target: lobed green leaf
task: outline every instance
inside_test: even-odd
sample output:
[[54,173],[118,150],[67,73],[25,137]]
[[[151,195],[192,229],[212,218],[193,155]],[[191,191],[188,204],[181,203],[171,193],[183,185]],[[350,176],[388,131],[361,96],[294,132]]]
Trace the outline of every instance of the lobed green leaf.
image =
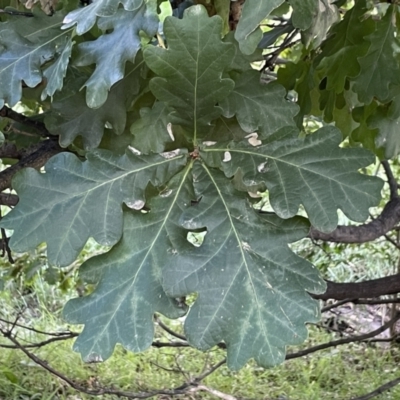
[[330,232],[338,225],[337,209],[340,208],[350,219],[361,222],[367,219],[369,208],[378,204],[383,183],[379,178],[360,174],[358,170],[374,162],[374,156],[369,152],[360,148],[338,148],[342,138],[339,131],[333,127],[325,127],[313,134],[301,139],[294,136],[254,146],[245,142],[216,145],[203,148],[202,155],[210,165],[215,166],[217,162],[214,154],[219,153],[219,164],[228,177],[232,177],[239,168],[243,171],[245,184],[265,182],[268,189],[271,205],[280,218],[290,218],[297,214],[299,205],[303,205],[313,226],[322,231]]
[[179,250],[163,270],[164,278],[163,285],[167,293],[174,297],[196,292],[198,296],[185,321],[185,334],[191,344],[202,350],[209,349],[222,340],[227,344],[228,366],[232,369],[239,369],[252,357],[262,366],[269,367],[284,361],[286,344],[298,344],[308,335],[304,323],[317,321],[319,317],[318,303],[309,296],[306,291],[317,293],[325,291],[325,285],[316,268],[290,251],[286,243],[307,235],[308,223],[302,219],[284,221],[274,215],[261,217],[233,188],[230,182],[218,171],[198,162],[193,167],[194,187],[199,203],[184,212],[180,219],[182,226],[190,230],[206,228],[207,232],[203,244],[197,248]]
[[173,108],[171,116],[173,122],[190,127],[195,143],[197,135],[206,127],[208,129],[210,121],[218,117],[222,111],[216,104],[225,98],[232,91],[234,84],[232,80],[223,78],[223,73],[230,65],[234,56],[234,47],[228,43],[223,43],[221,39],[222,21],[220,17],[216,16],[209,18],[203,6],[194,6],[185,11],[185,17],[181,20],[171,17],[166,18],[164,26],[164,32],[168,39],[168,49],[157,47],[147,47],[144,52],[144,57],[147,65],[159,76],[151,79],[150,88],[156,97],[167,105]]
[[88,296],[69,301],[64,309],[64,317],[71,323],[85,324],[85,328],[74,344],[74,349],[82,354],[85,361],[94,361],[105,360],[111,355],[116,343],[120,343],[127,349],[138,352],[150,347],[154,335],[153,316],[155,312],[159,312],[171,318],[176,318],[186,313],[187,309],[174,298],[166,295],[161,283],[162,279],[162,269],[167,261],[176,251],[176,245],[183,241],[187,231],[176,223],[183,209],[187,208],[193,196],[190,168],[187,168],[172,179],[161,193],[149,202],[150,212],[146,213],[125,211],[124,216],[124,232],[121,240],[110,252],[93,258],[82,265],[82,274],[99,283],[94,292]]
[[20,201],[12,213],[3,218],[1,223],[3,227],[15,230],[9,244],[14,251],[25,251],[33,248],[46,241],[49,264],[64,266],[73,262],[85,244],[89,237],[93,237],[98,243],[109,246],[114,244],[120,239],[122,231],[122,202],[134,209],[141,209],[145,203],[145,191],[148,183],[158,186],[166,182],[186,164],[186,152],[182,150],[162,155],[137,155],[129,151],[123,156],[116,156],[106,150],[97,150],[87,154],[87,161],[82,162],[72,153],[62,153],[53,157],[46,165],[46,173],[41,173],[31,168],[24,169],[13,178],[13,186],[20,197]]

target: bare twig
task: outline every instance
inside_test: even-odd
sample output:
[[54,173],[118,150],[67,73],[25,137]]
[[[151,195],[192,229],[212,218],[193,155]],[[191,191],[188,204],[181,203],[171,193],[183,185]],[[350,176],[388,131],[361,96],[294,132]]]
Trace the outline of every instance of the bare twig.
[[294,353],[288,353],[286,356],[286,360],[301,357],[314,352],[332,347],[335,347],[341,345],[359,341],[364,341],[367,339],[372,338],[383,332],[391,326],[398,320],[400,319],[400,313],[396,313],[395,317],[390,320],[379,328],[375,330],[365,334],[341,339],[324,343],[320,345],[314,346],[304,350]]
[[0,13],[6,14],[14,16],[18,16],[33,17],[33,13],[27,12],[23,12],[15,10],[5,9],[0,9]]
[[[159,395],[165,395],[172,396],[186,394],[194,387],[198,386],[199,382],[226,362],[224,360],[220,362],[201,375],[175,389],[167,390],[156,390],[136,393],[117,390],[103,387],[98,389],[90,389],[77,383],[49,365],[49,363],[38,357],[27,349],[27,346],[23,346],[12,334],[12,330],[6,330],[0,327],[0,333],[13,343],[14,347],[20,350],[31,360],[55,376],[67,383],[72,388],[80,392],[94,396],[99,396],[107,394],[130,399],[144,399]],[[53,340],[58,339],[62,340],[62,338],[52,338]]]
[[397,379],[392,380],[381,386],[375,390],[365,395],[358,397],[352,397],[352,399],[350,400],[368,400],[379,395],[397,385],[400,383],[400,378],[395,378]]
[[330,305],[326,306],[322,308],[321,309],[321,313],[323,313],[347,303],[351,302],[355,303],[353,302],[358,299],[344,299],[339,301],[338,301]]
[[181,341],[163,342],[154,341],[152,344],[152,346],[157,348],[168,347],[177,347],[175,348],[184,347],[190,347],[190,345],[186,342]]
[[184,341],[186,341],[186,337],[176,332],[171,329],[166,325],[162,322],[158,316],[156,316],[155,319],[159,326],[168,333],[173,336]]
[[207,387],[208,386],[202,385],[198,385],[196,388],[192,389],[192,391],[199,390],[207,391],[208,392],[215,396],[224,400],[238,400],[237,398],[231,395],[227,394],[215,389]]
[[[23,346],[26,348],[40,348],[52,343],[59,341],[68,340],[76,337],[79,335],[76,333],[71,333],[71,334],[63,336],[50,338],[50,339],[41,342],[30,344],[24,344]],[[14,345],[0,344],[0,348],[16,349],[20,348],[16,345]]]
[[24,325],[7,320],[0,317],[0,322],[2,322],[6,324],[10,324],[36,333],[45,335],[50,336],[57,336],[55,337],[63,336],[67,336],[72,334],[76,334],[77,336],[77,333],[71,331],[59,332],[48,332],[40,330]]

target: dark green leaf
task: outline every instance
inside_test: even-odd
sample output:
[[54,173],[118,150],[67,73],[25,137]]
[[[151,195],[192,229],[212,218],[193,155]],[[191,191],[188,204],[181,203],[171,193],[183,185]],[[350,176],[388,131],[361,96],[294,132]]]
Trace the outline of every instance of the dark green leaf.
[[131,127],[131,132],[134,136],[132,143],[133,146],[146,154],[150,152],[158,153],[165,150],[165,143],[173,141],[173,139],[168,132],[170,130],[172,136],[173,134],[171,125],[168,128],[168,120],[169,110],[166,105],[160,102],[156,102],[152,109],[144,108],[140,110],[141,118],[134,123]]
[[338,221],[337,212],[338,207],[351,219],[361,222],[368,218],[369,208],[378,204],[383,183],[379,178],[359,174],[357,170],[374,162],[374,158],[372,154],[363,149],[339,148],[342,136],[335,127],[326,127],[303,139],[296,138],[280,140],[257,146],[253,146],[245,142],[211,146],[203,149],[204,156],[212,166],[216,166],[216,160],[212,153],[219,152],[222,167],[228,177],[233,176],[239,168],[243,171],[246,182],[265,182],[268,188],[271,204],[278,216],[287,219],[297,214],[300,203],[304,206],[312,224],[321,231],[330,232],[336,227]]
[[169,16],[165,21],[164,31],[168,41],[168,49],[157,47],[149,47],[145,49],[144,54],[145,60],[148,65],[159,77],[153,78],[150,82],[150,88],[156,97],[175,110],[171,115],[173,122],[189,126],[193,134],[194,142],[202,127],[208,127],[210,121],[218,117],[222,110],[215,104],[227,96],[233,88],[233,80],[221,78],[224,70],[228,68],[234,56],[234,47],[230,44],[221,42],[222,21],[220,17],[216,16],[209,18],[203,6],[194,6],[187,10],[182,21]]
[[400,104],[400,96],[396,96],[390,106],[385,105],[377,107],[373,114],[367,119],[368,129],[378,129],[378,134],[375,139],[375,144],[377,148],[384,148],[384,158],[389,159],[396,157],[400,152],[400,131],[399,133],[400,116],[398,112],[398,108]]
[[316,268],[290,251],[286,244],[305,236],[308,230],[307,221],[300,219],[284,221],[273,215],[262,218],[248,205],[243,197],[239,201],[238,194],[230,183],[220,172],[207,168],[204,164],[196,163],[193,170],[196,197],[201,199],[197,205],[188,209],[181,217],[182,225],[191,230],[207,227],[207,234],[201,247],[178,251],[163,271],[165,291],[172,296],[183,296],[196,291],[198,296],[185,321],[185,334],[191,344],[203,350],[208,349],[223,340],[228,346],[228,366],[233,369],[239,369],[252,357],[261,365],[267,367],[280,363],[285,359],[285,345],[300,343],[308,335],[304,323],[319,320],[319,305],[305,291],[318,293],[325,291],[325,285]]
[[[45,119],[45,123],[48,130],[53,133],[60,135],[60,145],[66,147],[71,144],[77,136],[82,136],[85,149],[89,150],[98,146],[103,135],[106,123],[111,124],[113,131],[117,134],[121,134],[125,128],[127,107],[129,106],[135,94],[139,91],[138,76],[137,70],[142,66],[140,61],[134,66],[130,65],[124,79],[116,83],[111,89],[104,105],[97,109],[89,108],[86,103],[84,91],[78,91],[85,78],[79,75],[74,83],[74,87],[69,86],[71,92],[66,95],[56,97],[53,103],[51,112]],[[72,75],[70,79],[76,79]]]
[[235,81],[235,87],[231,94],[220,103],[223,110],[224,116],[229,118],[235,115],[242,129],[249,133],[258,131],[263,138],[285,126],[290,125],[294,125],[293,117],[298,113],[299,109],[295,104],[285,99],[286,92],[282,86],[276,83],[266,85],[260,84],[260,74],[253,70],[244,72],[237,77]]
[[361,68],[360,74],[355,79],[353,89],[358,95],[360,100],[368,105],[374,97],[381,101],[386,101],[389,95],[389,87],[392,85],[400,85],[399,64],[395,54],[399,52],[399,43],[396,37],[396,30],[393,21],[393,15],[396,10],[395,6],[390,5],[384,17],[376,23],[376,30],[365,38],[370,44],[367,54],[358,60]]
[[350,77],[354,78],[359,74],[360,70],[358,59],[367,53],[370,43],[362,38],[374,31],[374,23],[370,17],[361,21],[361,18],[366,11],[363,1],[357,1],[354,7],[346,13],[342,21],[332,28],[332,35],[323,43],[318,69],[323,71],[323,75],[327,77],[327,83],[326,88],[329,90],[335,90],[337,94],[344,90],[346,79]]

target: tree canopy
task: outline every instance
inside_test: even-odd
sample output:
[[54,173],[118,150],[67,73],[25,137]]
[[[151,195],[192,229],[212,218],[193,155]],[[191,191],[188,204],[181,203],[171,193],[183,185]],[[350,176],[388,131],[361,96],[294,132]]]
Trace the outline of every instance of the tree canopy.
[[[1,156],[6,167],[0,174],[1,203],[13,209],[1,219],[4,249],[22,253],[46,242],[49,264],[63,268],[75,261],[90,237],[111,249],[84,262],[80,269],[80,278],[96,287],[91,294],[68,301],[63,312],[66,320],[85,327],[73,346],[87,362],[108,359],[117,343],[134,352],[144,351],[153,342],[155,312],[171,318],[185,317],[185,336],[191,345],[204,351],[224,341],[229,368],[239,369],[252,358],[265,368],[283,362],[287,345],[299,344],[307,337],[306,323],[320,320],[319,298],[340,298],[333,283],[325,283],[315,266],[292,251],[289,245],[304,237],[345,243],[370,241],[392,230],[400,220],[400,203],[388,160],[397,158],[400,151],[399,7],[396,2],[328,0],[209,0],[177,1],[147,0],[96,0],[86,5],[74,0],[25,5],[3,0],[0,15],[0,58]],[[392,194],[382,214],[366,225],[338,226],[338,209],[357,224],[367,221],[370,208],[379,205],[384,181],[366,168],[380,161],[384,164]],[[392,288],[377,289],[376,295],[400,291],[399,279]],[[260,197],[270,205],[267,211],[259,207]],[[13,232],[8,240],[4,228]]]

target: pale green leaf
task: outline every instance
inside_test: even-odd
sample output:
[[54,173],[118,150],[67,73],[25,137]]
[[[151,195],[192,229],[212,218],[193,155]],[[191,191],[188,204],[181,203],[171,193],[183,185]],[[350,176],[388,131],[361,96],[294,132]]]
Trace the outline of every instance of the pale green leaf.
[[311,24],[313,23],[313,19],[318,15],[319,0],[288,0],[293,9],[292,18],[293,27],[303,30],[310,28]]
[[24,27],[21,29],[21,19],[16,20],[19,22],[9,21],[0,25],[0,108],[6,103],[10,106],[14,106],[21,98],[22,92],[22,81],[29,87],[34,87],[39,84],[42,80],[41,66],[47,62],[52,60],[57,52],[63,49],[71,35],[71,29],[63,32],[60,30],[61,24],[60,16],[50,17],[46,16],[42,13],[36,14],[32,17],[28,18],[24,18]]
[[337,8],[333,0],[318,0],[318,6],[316,10],[317,12],[313,19],[310,27],[306,30],[302,32],[302,39],[306,47],[311,47],[314,49],[318,47],[322,43],[326,36],[329,30],[333,24],[340,20],[340,16]]
[[133,146],[145,154],[151,152],[158,153],[164,151],[166,143],[173,141],[168,132],[168,128],[173,136],[172,127],[168,127],[168,116],[170,111],[163,102],[156,102],[152,109],[148,108],[144,108],[140,110],[141,118],[131,125],[130,131],[134,136],[132,143]]
[[43,75],[47,82],[46,86],[41,95],[41,99],[44,100],[48,96],[52,97],[57,90],[61,90],[63,86],[63,81],[66,75],[70,56],[71,56],[72,47],[74,43],[70,38],[67,43],[54,63],[43,72]]
[[222,19],[217,16],[209,18],[204,7],[200,6],[194,6],[185,11],[184,18],[180,20],[172,17],[166,18],[164,26],[164,32],[167,38],[168,49],[157,47],[147,47],[144,52],[144,57],[147,64],[158,76],[150,80],[150,88],[156,97],[175,110],[171,115],[173,122],[189,126],[196,142],[196,137],[203,127],[208,127],[211,120],[216,118],[220,115],[222,110],[216,104],[228,95],[234,85],[232,80],[222,78],[224,69],[228,68],[234,56],[234,47],[230,44],[221,42]]
[[262,32],[259,28],[260,23],[276,8],[284,2],[284,0],[248,0],[243,4],[242,14],[235,33],[235,38],[239,43],[241,51],[245,54],[252,54],[256,49],[258,44],[262,38]]
[[376,30],[365,38],[370,44],[367,54],[359,59],[360,69],[360,73],[354,80],[353,90],[358,94],[360,100],[368,105],[374,97],[381,101],[387,101],[389,94],[390,85],[400,85],[399,64],[398,60],[395,54],[399,52],[399,43],[396,36],[397,32],[393,20],[393,14],[396,10],[395,6],[390,5],[384,17],[376,23]]
[[276,83],[271,83],[267,85],[261,84],[259,72],[252,70],[239,74],[235,80],[235,87],[231,94],[225,99],[220,104],[223,109],[224,116],[229,118],[235,115],[242,129],[249,133],[258,131],[261,136],[265,137],[285,126],[295,124],[293,118],[298,113],[299,109],[297,105],[285,99],[286,93],[285,89],[280,85]]
[[64,24],[63,29],[71,27],[76,24],[76,34],[81,35],[90,30],[96,22],[97,17],[105,17],[114,15],[117,11],[120,3],[121,3],[126,11],[133,11],[141,7],[143,3],[143,0],[96,0],[89,5],[83,8],[79,8],[70,12],[64,19]]
[[46,116],[45,121],[46,126],[49,131],[60,136],[60,145],[66,147],[72,143],[78,136],[82,136],[84,148],[88,150],[95,148],[99,145],[103,135],[106,123],[111,124],[113,131],[117,134],[121,134],[125,128],[126,122],[126,111],[129,106],[132,99],[139,90],[138,77],[141,64],[139,61],[135,66],[129,65],[125,77],[111,88],[106,101],[104,105],[97,109],[93,109],[87,106],[85,98],[85,91],[78,91],[86,78],[81,76],[75,78],[71,75],[70,80],[74,80],[73,86],[67,85],[70,92],[65,95],[56,96],[52,104],[51,112]]
[[[116,343],[121,343],[125,348],[136,352],[143,351],[151,345],[154,334],[153,314],[159,312],[171,318],[177,318],[187,312],[186,307],[179,304],[177,300],[166,295],[161,285],[162,270],[167,260],[176,252],[175,247],[186,236],[186,231],[176,223],[183,209],[187,207],[193,197],[189,169],[187,169],[175,177],[157,197],[150,201],[150,213],[132,212],[124,212],[124,232],[121,240],[110,252],[91,259],[81,266],[83,277],[88,276],[91,281],[99,282],[94,292],[87,297],[74,299],[68,302],[64,310],[64,317],[71,323],[85,324],[85,328],[74,345],[74,349],[82,354],[85,361],[97,360],[105,360],[111,355]],[[187,242],[187,246],[192,246]]]
[[239,369],[252,357],[262,366],[269,367],[281,363],[285,357],[285,346],[300,343],[307,337],[306,322],[316,322],[319,317],[319,305],[306,291],[317,293],[325,291],[325,285],[316,268],[290,251],[287,244],[307,235],[309,227],[305,220],[299,219],[284,221],[274,215],[260,216],[232,186],[229,181],[217,170],[207,168],[203,163],[196,163],[193,169],[195,193],[200,202],[184,212],[181,218],[182,225],[189,230],[206,228],[207,232],[203,244],[198,248],[179,250],[163,270],[164,276],[163,286],[170,296],[183,296],[196,291],[198,296],[185,321],[185,334],[191,344],[202,350],[207,350],[222,340],[227,344],[228,366],[232,369]]
[[141,209],[144,205],[145,199],[144,192],[149,182],[156,186],[161,185],[182,168],[186,161],[186,151],[181,151],[160,155],[143,156],[134,154],[129,151],[123,156],[116,156],[106,150],[97,150],[87,155],[87,161],[81,162],[73,153],[62,153],[50,159],[46,166],[46,173],[41,173],[31,168],[22,170],[13,178],[13,187],[18,193],[20,200],[14,211],[2,219],[2,226],[15,231],[9,243],[13,251],[22,252],[33,248],[46,241],[49,264],[65,266],[73,262],[90,236],[99,243],[105,245],[113,245],[120,239],[122,231],[122,202],[134,209]]
[[[96,69],[89,79],[83,85],[87,87],[86,96],[86,101],[89,107],[94,108],[98,108],[103,105],[106,101],[108,93],[112,85],[121,80],[124,76],[125,65],[127,61],[134,62],[141,45],[140,40],[140,31],[146,32],[151,38],[157,31],[158,25],[158,20],[157,15],[152,13],[144,4],[134,11],[119,10],[113,15],[109,17],[103,17],[99,19],[98,24],[99,28],[106,32],[94,41],[84,42],[78,45],[79,54],[73,63],[78,66],[84,66],[96,64]],[[112,31],[108,33],[105,31]]]
[[289,218],[297,214],[299,205],[303,205],[313,226],[322,231],[327,232],[334,230],[338,222],[337,209],[341,209],[351,220],[362,222],[369,217],[369,207],[376,206],[379,202],[383,181],[376,177],[359,174],[358,170],[374,162],[374,156],[369,152],[361,148],[338,148],[343,137],[336,128],[330,126],[321,129],[317,132],[302,139],[295,136],[289,139],[270,141],[263,145],[255,146],[245,142],[211,146],[203,149],[204,157],[209,157],[209,163],[215,167],[216,162],[215,155],[207,155],[218,152],[222,161],[221,166],[228,177],[234,176],[238,168],[242,170],[246,181],[256,183],[265,182],[269,192],[270,202],[277,215],[283,218]]

